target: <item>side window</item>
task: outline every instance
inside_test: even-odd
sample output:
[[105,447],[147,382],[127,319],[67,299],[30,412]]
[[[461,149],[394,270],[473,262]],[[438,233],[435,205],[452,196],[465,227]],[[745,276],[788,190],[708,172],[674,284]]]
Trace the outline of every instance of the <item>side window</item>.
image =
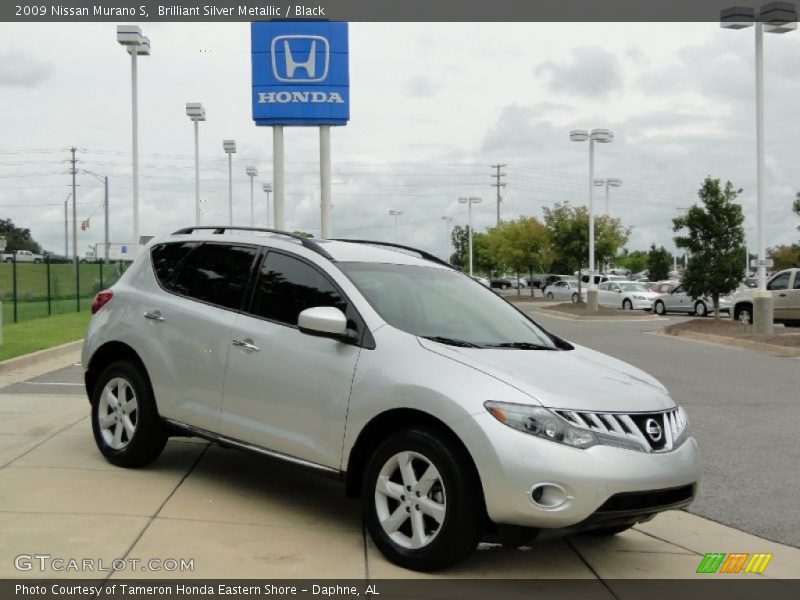
[[769,290],[784,290],[788,288],[790,276],[790,272],[786,272],[779,275],[774,278],[768,283],[767,288]]
[[270,252],[267,256],[258,275],[252,309],[254,315],[296,327],[299,313],[308,308],[323,306],[330,306],[338,308],[344,312],[346,308],[346,302],[328,279],[316,269],[302,261],[280,253]]
[[793,288],[796,289],[800,289],[800,271],[795,271],[795,276]]
[[604,291],[608,291],[609,289],[609,285],[608,283],[604,283],[599,286],[598,285],[598,289]]
[[683,287],[684,286],[680,285],[673,290],[673,294],[680,294],[684,292]]
[[240,309],[254,259],[259,251],[254,247],[212,243],[205,243],[192,251],[183,262],[168,288],[175,293],[223,307],[236,310]]
[[157,279],[161,285],[167,287],[168,283],[175,271],[177,267],[183,259],[192,249],[199,244],[196,242],[180,242],[176,243],[170,243],[160,244],[154,247],[151,252],[152,265]]

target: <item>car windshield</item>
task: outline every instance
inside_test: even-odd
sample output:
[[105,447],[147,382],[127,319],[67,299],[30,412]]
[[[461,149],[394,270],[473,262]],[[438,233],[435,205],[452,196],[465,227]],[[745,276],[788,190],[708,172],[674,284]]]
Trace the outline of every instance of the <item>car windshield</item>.
[[643,292],[649,291],[644,284],[640,283],[623,283],[618,285],[622,286],[623,291],[630,292],[640,291]]
[[500,297],[463,274],[452,270],[419,266],[375,263],[343,262],[337,264],[385,321],[396,328],[417,336],[456,346],[488,348],[535,349],[554,350],[558,349],[549,335]]

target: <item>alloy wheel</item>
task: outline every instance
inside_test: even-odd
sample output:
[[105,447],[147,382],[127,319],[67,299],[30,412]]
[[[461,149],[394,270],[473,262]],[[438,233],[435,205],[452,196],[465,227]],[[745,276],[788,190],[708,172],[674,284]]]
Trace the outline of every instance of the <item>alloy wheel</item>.
[[739,312],[738,319],[740,323],[747,325],[751,324],[752,320],[751,313],[746,309],[744,309]]
[[407,549],[420,549],[430,544],[441,530],[447,512],[446,495],[443,480],[437,468],[428,458],[416,452],[402,451],[389,458],[380,470],[375,486],[375,503],[377,518],[384,531],[395,544]]
[[101,434],[105,443],[113,450],[123,450],[131,441],[135,433],[138,422],[138,402],[133,388],[127,380],[119,376],[110,380],[104,388],[99,401],[97,416]]

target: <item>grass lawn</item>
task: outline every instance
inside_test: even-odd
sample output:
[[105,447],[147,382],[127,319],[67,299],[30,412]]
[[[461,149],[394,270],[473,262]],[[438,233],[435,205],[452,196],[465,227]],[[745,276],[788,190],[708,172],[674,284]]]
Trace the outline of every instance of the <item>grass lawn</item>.
[[16,323],[3,323],[3,343],[0,347],[0,361],[36,351],[56,346],[83,338],[91,315],[88,310],[83,312],[59,315]]

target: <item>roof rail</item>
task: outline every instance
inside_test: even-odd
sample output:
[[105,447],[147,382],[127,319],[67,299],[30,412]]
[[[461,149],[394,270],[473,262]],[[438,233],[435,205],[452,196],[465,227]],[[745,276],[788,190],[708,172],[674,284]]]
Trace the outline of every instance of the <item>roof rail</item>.
[[306,248],[313,251],[329,260],[335,262],[334,258],[323,248],[311,239],[300,234],[275,229],[240,226],[193,226],[176,230],[172,235],[190,234],[198,230],[213,230],[213,234],[223,234],[227,231],[237,230],[270,233],[287,236],[300,242]]
[[428,252],[415,248],[399,244],[380,241],[345,239],[335,239],[331,241],[337,241],[353,243],[386,247],[400,249],[416,253],[422,258],[428,260],[455,270],[460,270],[460,269]]

